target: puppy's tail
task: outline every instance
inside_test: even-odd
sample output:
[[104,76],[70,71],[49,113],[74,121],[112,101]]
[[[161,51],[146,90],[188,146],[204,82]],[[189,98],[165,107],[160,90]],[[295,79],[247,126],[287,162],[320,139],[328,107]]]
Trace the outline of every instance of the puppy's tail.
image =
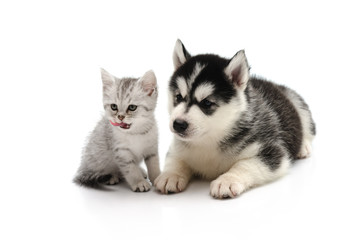
[[105,183],[111,179],[112,175],[108,174],[109,175],[100,175],[99,173],[95,172],[85,171],[87,172],[79,172],[73,180],[73,182],[81,186],[94,188],[98,188],[102,187],[100,185],[104,183]]

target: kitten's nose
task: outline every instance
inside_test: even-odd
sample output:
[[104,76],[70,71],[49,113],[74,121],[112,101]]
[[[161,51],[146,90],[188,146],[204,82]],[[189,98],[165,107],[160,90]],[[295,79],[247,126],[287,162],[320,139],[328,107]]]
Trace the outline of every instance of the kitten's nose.
[[118,119],[122,121],[125,117],[126,116],[120,115],[118,115]]
[[188,127],[188,123],[186,121],[178,119],[177,119],[173,122],[173,126],[174,130],[178,132],[178,133],[182,133],[185,132]]

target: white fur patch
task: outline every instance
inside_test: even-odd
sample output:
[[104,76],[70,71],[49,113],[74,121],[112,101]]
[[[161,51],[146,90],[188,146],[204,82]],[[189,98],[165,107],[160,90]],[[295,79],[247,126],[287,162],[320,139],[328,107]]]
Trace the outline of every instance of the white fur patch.
[[261,146],[262,145],[258,142],[253,142],[255,143],[250,144],[244,148],[240,155],[239,156],[240,159],[247,159],[251,158],[255,156],[259,153]]
[[196,63],[194,68],[193,72],[187,82],[188,84],[189,89],[190,89],[194,82],[196,78],[204,68],[206,66],[204,65],[199,64],[201,63]]
[[209,83],[204,83],[196,88],[195,92],[195,96],[198,102],[200,102],[204,99],[211,95],[214,91],[214,85]]
[[172,113],[172,111],[174,107],[174,93],[170,91],[168,91],[168,111],[170,116]]
[[203,134],[207,134],[199,141],[204,141],[205,137],[211,141],[219,142],[225,135],[225,133],[229,132],[240,115],[240,114],[243,109],[239,101],[233,99],[229,104],[219,107],[211,117],[206,116],[196,105],[194,110],[190,109],[189,113],[192,120],[191,123],[202,126],[202,128]]
[[181,95],[182,95],[183,98],[185,98],[185,95],[186,97],[188,91],[188,87],[186,83],[186,80],[182,77],[178,77],[176,81],[177,83],[177,85]]
[[185,115],[186,107],[186,103],[182,102],[183,103],[178,104],[172,111],[170,118],[170,126],[169,126],[171,131],[174,132],[173,126],[173,122],[177,119],[187,120]]

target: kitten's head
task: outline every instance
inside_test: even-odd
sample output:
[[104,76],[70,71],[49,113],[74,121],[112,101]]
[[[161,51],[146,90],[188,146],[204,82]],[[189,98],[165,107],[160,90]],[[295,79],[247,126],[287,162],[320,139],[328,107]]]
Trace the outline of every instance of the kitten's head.
[[103,69],[101,69],[102,80],[103,84],[103,103],[106,115],[111,124],[121,131],[129,133],[138,134],[147,132],[155,124],[153,116],[154,110],[156,106],[157,96],[157,81],[154,72],[151,70],[147,72],[139,79],[133,78],[124,78],[120,79],[112,75]]

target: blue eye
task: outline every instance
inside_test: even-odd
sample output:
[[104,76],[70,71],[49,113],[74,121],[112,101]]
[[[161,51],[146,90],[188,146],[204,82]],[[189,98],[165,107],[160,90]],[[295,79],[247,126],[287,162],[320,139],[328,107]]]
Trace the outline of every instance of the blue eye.
[[202,105],[202,107],[206,108],[210,108],[213,104],[213,103],[206,99],[202,100],[200,104]]
[[117,105],[115,104],[111,104],[110,106],[113,111],[117,111],[118,109]]
[[133,111],[135,111],[137,108],[137,106],[135,105],[129,105],[128,110]]
[[183,101],[183,98],[181,94],[177,94],[176,97],[176,102],[179,103]]

